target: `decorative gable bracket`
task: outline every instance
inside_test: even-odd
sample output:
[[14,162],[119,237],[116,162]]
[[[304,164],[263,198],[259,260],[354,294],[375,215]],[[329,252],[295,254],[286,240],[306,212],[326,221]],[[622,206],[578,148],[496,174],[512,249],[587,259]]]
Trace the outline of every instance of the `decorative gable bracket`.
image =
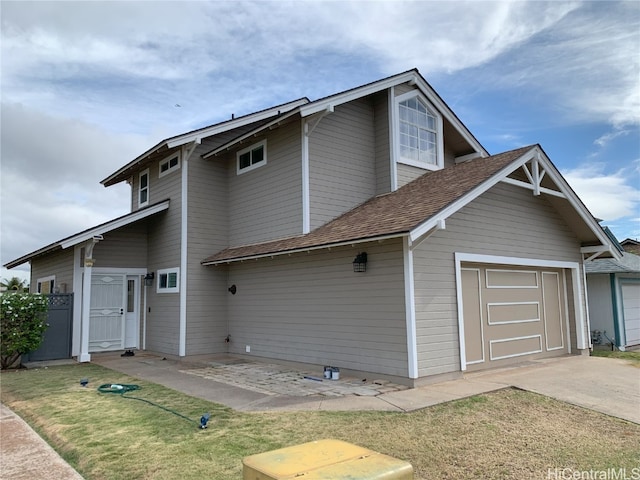
[[502,182],[514,185],[531,190],[532,190],[534,196],[538,196],[542,193],[562,198],[566,198],[565,194],[560,191],[545,187],[542,186],[542,182],[547,172],[546,171],[541,163],[540,152],[536,152],[535,156],[529,161],[523,164],[521,168],[527,178],[528,182],[508,177],[502,178]]

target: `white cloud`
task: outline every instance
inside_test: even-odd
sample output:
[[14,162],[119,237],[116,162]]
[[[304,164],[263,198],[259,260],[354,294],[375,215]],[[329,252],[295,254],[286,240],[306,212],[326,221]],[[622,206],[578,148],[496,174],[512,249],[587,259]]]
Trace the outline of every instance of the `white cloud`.
[[606,147],[612,141],[619,137],[628,135],[631,131],[627,129],[623,130],[624,129],[614,129],[614,130],[602,135],[594,141],[594,144],[602,148]]
[[0,222],[2,237],[1,251],[2,264],[52,242],[125,213],[129,210],[129,186],[123,185],[106,189],[98,182],[137,154],[149,143],[147,138],[109,134],[92,125],[73,120],[57,118],[16,105],[2,104],[2,170],[0,196],[1,215]]
[[640,177],[632,172],[632,169],[625,169],[612,173],[605,173],[603,164],[590,164],[561,172],[564,177],[595,217],[604,220],[604,225],[627,217],[636,216],[640,210]]

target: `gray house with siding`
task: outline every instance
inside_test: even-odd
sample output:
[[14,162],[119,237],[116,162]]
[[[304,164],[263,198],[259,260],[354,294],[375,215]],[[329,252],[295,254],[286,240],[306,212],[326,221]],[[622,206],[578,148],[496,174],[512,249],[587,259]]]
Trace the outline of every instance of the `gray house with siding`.
[[87,362],[95,352],[141,349],[177,357],[226,353],[313,365],[336,365],[347,371],[366,372],[410,385],[454,377],[463,372],[551,356],[585,353],[591,346],[583,261],[587,258],[621,256],[538,144],[491,156],[415,69],[314,101],[305,98],[164,140],[101,181],[107,187],[123,182],[131,184],[131,213],[54,243],[6,264],[10,268],[30,261],[33,289],[75,292],[72,355]]

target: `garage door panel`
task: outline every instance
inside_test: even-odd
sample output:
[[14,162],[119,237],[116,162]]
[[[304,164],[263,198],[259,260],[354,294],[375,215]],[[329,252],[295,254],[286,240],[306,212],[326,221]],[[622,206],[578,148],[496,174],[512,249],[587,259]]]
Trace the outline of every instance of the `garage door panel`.
[[539,302],[533,302],[515,302],[493,303],[487,303],[487,320],[489,325],[501,324],[533,322],[540,321],[540,307]]
[[486,286],[488,289],[497,288],[507,288],[511,289],[516,288],[529,288],[538,289],[538,275],[536,271],[509,270],[501,269],[494,269],[486,268]]
[[490,341],[490,360],[499,360],[509,358],[513,358],[542,352],[542,335],[538,334],[523,337],[509,338]]
[[472,364],[484,362],[484,350],[483,327],[480,292],[480,273],[479,269],[462,269],[462,276],[463,302],[463,309],[465,322],[464,327],[465,352],[467,364]]
[[565,319],[565,288],[562,270],[494,265],[464,264],[462,270],[462,293],[466,364],[474,370],[524,361],[524,357],[540,358],[560,354],[566,350],[563,323]]
[[546,350],[554,350],[564,348],[562,320],[562,313],[560,282],[560,277],[558,273],[554,272],[542,272],[543,297],[545,329]]

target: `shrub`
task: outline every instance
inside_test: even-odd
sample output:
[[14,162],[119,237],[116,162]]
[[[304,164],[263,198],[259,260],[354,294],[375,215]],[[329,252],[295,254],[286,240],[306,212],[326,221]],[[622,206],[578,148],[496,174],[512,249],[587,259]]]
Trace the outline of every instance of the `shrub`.
[[6,293],[1,295],[0,322],[0,363],[2,369],[10,368],[21,355],[37,349],[42,342],[44,332],[48,326],[46,322],[48,307],[48,297],[40,294],[18,293]]

